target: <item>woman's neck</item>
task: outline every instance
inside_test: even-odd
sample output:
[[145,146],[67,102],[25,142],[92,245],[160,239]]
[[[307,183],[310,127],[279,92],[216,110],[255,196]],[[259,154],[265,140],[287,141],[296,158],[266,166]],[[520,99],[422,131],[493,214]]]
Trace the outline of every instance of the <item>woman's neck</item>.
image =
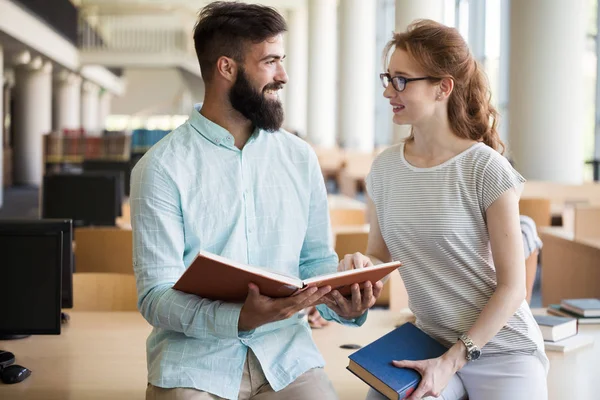
[[426,159],[435,160],[455,155],[460,153],[474,144],[474,140],[462,138],[456,135],[452,129],[447,118],[433,118],[429,121],[412,127],[414,140],[409,144],[411,154],[417,157]]

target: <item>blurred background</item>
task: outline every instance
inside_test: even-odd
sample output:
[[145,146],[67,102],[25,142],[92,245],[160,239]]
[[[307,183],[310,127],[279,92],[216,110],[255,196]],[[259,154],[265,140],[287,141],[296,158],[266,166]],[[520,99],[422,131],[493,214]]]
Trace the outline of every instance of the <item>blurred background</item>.
[[[29,386],[0,385],[0,398],[142,398],[147,380],[143,343],[150,329],[137,310],[137,297],[132,265],[132,233],[129,204],[129,180],[132,167],[156,143],[187,119],[195,103],[203,102],[204,87],[191,37],[198,13],[207,0],[0,0],[0,263],[0,277],[9,306],[0,307],[0,334],[57,334],[65,324],[61,339],[3,342],[0,347],[19,352],[18,358],[39,373]],[[262,0],[262,4],[276,7],[286,18],[289,30],[284,37],[289,82],[280,94],[286,113],[284,128],[311,143],[317,154],[327,187],[333,244],[338,256],[366,250],[370,227],[363,183],[377,154],[406,137],[410,128],[393,126],[391,106],[384,98],[378,73],[383,72],[382,52],[394,31],[403,31],[414,19],[429,18],[457,28],[488,75],[493,103],[500,112],[500,131],[507,148],[505,155],[527,180],[519,205],[526,258],[527,300],[537,313],[561,312],[563,299],[600,298],[600,84],[598,78],[598,0]],[[330,340],[367,343],[396,326],[400,315],[409,315],[407,294],[399,274],[392,274],[376,306],[393,312],[380,313],[361,340],[341,327],[328,327],[314,335],[327,360],[334,384],[343,399],[364,399],[367,386],[345,374],[346,353],[337,353]],[[577,360],[551,356],[549,399],[597,399],[599,345],[577,353]],[[580,329],[600,339],[599,322],[579,317]],[[544,247],[530,247],[538,231]],[[59,311],[72,308],[71,324]],[[56,239],[45,249],[36,241]],[[81,371],[91,377],[75,385]],[[42,274],[55,271],[53,282]],[[38,307],[43,303],[53,308],[47,312]],[[124,367],[115,369],[115,356]]]
[[[368,230],[363,183],[374,158],[384,149],[406,137],[410,128],[393,126],[391,108],[384,97],[378,74],[383,71],[382,51],[394,32],[404,30],[414,19],[429,18],[457,28],[488,75],[493,102],[501,114],[500,133],[507,146],[506,156],[528,180],[521,202],[521,214],[532,217],[539,229],[553,225],[568,232],[592,230],[584,235],[600,236],[600,194],[599,174],[600,146],[600,88],[598,81],[598,0],[265,0],[260,3],[273,6],[285,16],[289,29],[284,38],[289,82],[280,94],[286,113],[284,128],[308,141],[316,150],[328,190],[335,239],[341,255],[365,249]],[[129,178],[131,169],[149,148],[186,120],[194,104],[203,101],[204,87],[194,49],[192,34],[198,13],[208,0],[0,0],[0,120],[2,124],[1,157],[0,218],[70,218],[76,230],[105,225],[130,232],[129,207]],[[125,249],[122,262],[130,274],[130,249]],[[541,304],[538,278],[533,303]],[[354,234],[339,241],[336,237]]]

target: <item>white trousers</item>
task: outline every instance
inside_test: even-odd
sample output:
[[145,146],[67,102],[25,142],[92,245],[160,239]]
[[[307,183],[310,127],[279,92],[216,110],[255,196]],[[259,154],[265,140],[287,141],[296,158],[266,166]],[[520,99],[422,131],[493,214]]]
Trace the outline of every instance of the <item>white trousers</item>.
[[[548,400],[547,385],[547,360],[545,354],[539,355],[507,355],[486,357],[479,360],[467,363],[460,371],[451,378],[447,386],[439,397],[435,398],[441,400],[461,400],[465,399],[474,400]],[[387,398],[371,388],[366,400],[382,400]],[[432,396],[425,399],[433,399]]]

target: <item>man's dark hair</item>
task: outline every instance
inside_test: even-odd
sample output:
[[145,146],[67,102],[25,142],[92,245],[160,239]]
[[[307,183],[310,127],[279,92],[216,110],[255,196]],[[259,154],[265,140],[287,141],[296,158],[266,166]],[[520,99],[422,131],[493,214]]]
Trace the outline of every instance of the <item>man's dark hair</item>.
[[195,48],[204,81],[211,81],[218,57],[225,56],[229,57],[239,62],[243,62],[247,43],[259,43],[286,31],[287,27],[285,20],[274,8],[256,4],[249,4],[234,2],[216,1],[205,6],[200,12],[199,19],[194,29],[194,38]]

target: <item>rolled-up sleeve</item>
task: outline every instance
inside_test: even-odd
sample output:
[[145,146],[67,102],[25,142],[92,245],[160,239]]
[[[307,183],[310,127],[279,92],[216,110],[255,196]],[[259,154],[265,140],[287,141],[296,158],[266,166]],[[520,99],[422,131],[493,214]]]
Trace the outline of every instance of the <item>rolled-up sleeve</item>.
[[204,299],[195,295],[187,294],[171,289],[174,284],[185,271],[184,259],[185,243],[183,218],[179,193],[175,183],[159,165],[151,165],[143,158],[132,171],[130,200],[131,206],[133,237],[133,263],[138,295],[138,308],[146,320],[155,327],[182,333],[190,337],[199,338],[214,336],[225,338],[238,338],[238,320],[242,305]]

